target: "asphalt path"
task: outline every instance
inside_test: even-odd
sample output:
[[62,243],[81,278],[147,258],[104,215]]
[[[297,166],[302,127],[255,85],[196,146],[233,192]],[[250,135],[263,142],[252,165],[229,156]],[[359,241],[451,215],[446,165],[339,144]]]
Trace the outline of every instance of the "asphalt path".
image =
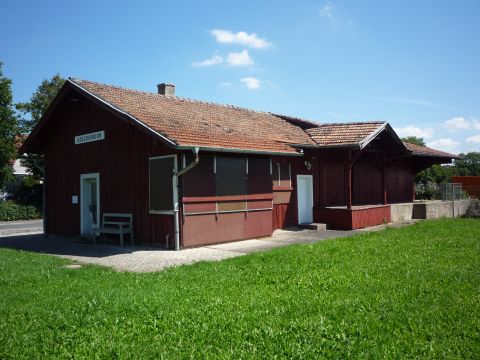
[[0,222],[0,236],[6,236],[15,234],[26,233],[31,233],[33,232],[38,233],[43,231],[43,220],[41,218],[40,220],[14,221]]

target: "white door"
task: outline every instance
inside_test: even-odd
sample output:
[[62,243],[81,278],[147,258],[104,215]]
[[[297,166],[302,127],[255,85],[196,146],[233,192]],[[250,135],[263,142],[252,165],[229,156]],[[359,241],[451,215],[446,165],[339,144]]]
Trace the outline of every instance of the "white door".
[[313,184],[312,175],[297,175],[297,193],[298,215],[298,220],[299,224],[309,223],[313,223]]
[[92,227],[97,226],[100,221],[100,198],[99,175],[98,173],[94,173],[90,174],[82,174],[80,177],[80,216],[81,234],[91,234]]

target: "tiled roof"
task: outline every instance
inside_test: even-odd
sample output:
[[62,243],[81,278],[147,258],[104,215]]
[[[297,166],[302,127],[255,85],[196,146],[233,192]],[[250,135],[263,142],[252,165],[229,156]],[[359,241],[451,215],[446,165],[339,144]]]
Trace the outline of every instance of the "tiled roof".
[[155,93],[144,92],[107,85],[84,80],[70,79],[72,83],[113,106],[127,113],[150,128],[164,136],[179,146],[193,146],[224,149],[231,149],[286,153],[298,153],[295,149],[287,144],[315,145],[311,138],[300,128],[279,117],[269,113],[255,111],[237,107],[203,102],[173,96],[166,96]]
[[443,157],[453,159],[460,158],[456,155],[452,154],[441,151],[427,147],[414,144],[406,142],[404,142],[408,150],[412,151],[412,154],[418,156],[428,156]]
[[294,125],[298,126],[303,129],[307,129],[319,126],[320,124],[318,123],[313,121],[287,115],[272,113],[271,114],[273,115],[281,118],[285,120],[286,120]]
[[377,122],[363,122],[345,123],[323,124],[317,127],[308,129],[306,131],[312,138],[318,146],[322,147],[345,146],[351,146],[358,145],[383,128],[387,124],[384,122],[375,121]]

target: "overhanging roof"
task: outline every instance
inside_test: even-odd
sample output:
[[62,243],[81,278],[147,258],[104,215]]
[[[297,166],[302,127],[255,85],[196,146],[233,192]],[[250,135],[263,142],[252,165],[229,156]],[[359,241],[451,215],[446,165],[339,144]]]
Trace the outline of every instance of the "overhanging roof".
[[[41,138],[46,124],[55,110],[65,99],[65,94],[76,92],[117,114],[124,119],[132,122],[176,149],[183,150],[197,147],[202,151],[263,154],[268,155],[302,155],[298,148],[352,148],[361,150],[373,144],[390,147],[394,144],[395,149],[401,153],[452,159],[454,155],[427,148],[418,149],[402,142],[388,123],[383,121],[326,124],[322,124],[290,116],[257,111],[229,105],[224,105],[129,89],[83,80],[69,78],[61,89],[41,120],[21,147],[19,153],[42,152],[42,142],[35,139]],[[389,134],[386,138],[382,134]]]

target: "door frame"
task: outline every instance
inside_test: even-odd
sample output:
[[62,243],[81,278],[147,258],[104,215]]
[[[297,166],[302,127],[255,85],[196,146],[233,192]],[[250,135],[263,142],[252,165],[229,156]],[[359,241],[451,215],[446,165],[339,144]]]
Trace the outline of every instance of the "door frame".
[[96,224],[100,224],[100,173],[96,173],[88,173],[80,175],[80,234],[85,234],[84,229],[85,222],[84,215],[84,208],[83,210],[84,202],[84,197],[83,199],[84,191],[84,180],[94,179],[96,180],[97,188],[97,215]]
[[313,223],[313,175],[301,174],[303,175],[297,175],[297,203],[297,218],[298,224],[301,224],[300,219],[300,208],[299,193],[299,189],[298,182],[299,184],[299,179],[308,179],[310,184],[310,199],[312,206],[311,211],[311,215],[312,221]]

